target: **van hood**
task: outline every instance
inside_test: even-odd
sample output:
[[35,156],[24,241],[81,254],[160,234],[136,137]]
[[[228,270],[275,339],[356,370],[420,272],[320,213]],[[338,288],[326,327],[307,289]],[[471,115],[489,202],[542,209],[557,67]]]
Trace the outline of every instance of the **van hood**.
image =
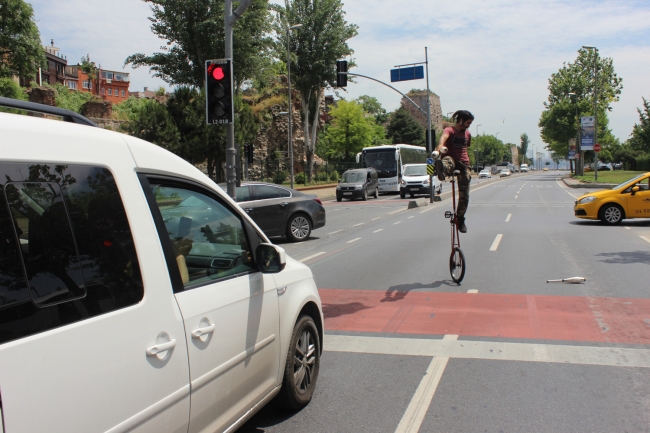
[[423,181],[429,177],[428,175],[421,175],[413,176],[405,175],[401,178],[405,181],[412,181],[410,182],[419,181]]

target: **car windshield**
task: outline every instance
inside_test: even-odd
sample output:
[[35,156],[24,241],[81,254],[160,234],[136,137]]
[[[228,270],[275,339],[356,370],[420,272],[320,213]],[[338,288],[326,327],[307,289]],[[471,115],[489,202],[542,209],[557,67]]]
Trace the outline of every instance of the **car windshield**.
[[344,173],[341,180],[342,183],[359,183],[364,182],[365,178],[366,178],[366,174],[362,172],[347,172],[349,173]]
[[636,181],[645,176],[645,172],[644,174],[641,174],[622,183],[612,188],[612,190],[616,190],[625,186],[634,181]]
[[403,175],[408,176],[416,176],[427,175],[426,166],[427,165],[416,165],[412,166],[405,166]]

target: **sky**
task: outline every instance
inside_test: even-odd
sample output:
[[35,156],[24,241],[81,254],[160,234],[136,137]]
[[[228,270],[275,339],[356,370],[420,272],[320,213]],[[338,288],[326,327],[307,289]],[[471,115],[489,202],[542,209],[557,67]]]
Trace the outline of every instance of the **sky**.
[[[573,62],[581,45],[597,46],[601,56],[612,58],[616,72],[624,80],[620,101],[613,104],[609,117],[611,130],[622,142],[628,138],[634,124],[640,120],[636,109],[642,105],[642,97],[650,98],[650,1],[644,0],[554,0],[464,0],[456,2],[433,0],[354,0],[344,4],[347,22],[358,25],[358,36],[349,41],[357,67],[352,71],[390,83],[390,70],[396,65],[423,61],[428,47],[430,89],[440,96],[443,114],[464,108],[476,115],[471,133],[488,134],[497,134],[501,141],[518,144],[521,133],[527,133],[537,152],[543,145],[537,124],[548,95],[548,78],[566,62]],[[152,54],[166,43],[151,33],[149,4],[138,0],[59,0],[55,1],[31,0],[44,45],[50,45],[50,38],[72,64],[87,54],[105,69],[122,70],[125,57],[134,53]],[[383,85],[358,77],[355,83],[349,83],[344,94],[347,100],[366,95],[375,96],[389,112],[399,107],[401,95]],[[124,70],[131,73],[131,91],[169,85],[151,76],[146,68],[133,69],[128,65]],[[426,88],[425,79],[392,84],[404,94],[413,88]]]

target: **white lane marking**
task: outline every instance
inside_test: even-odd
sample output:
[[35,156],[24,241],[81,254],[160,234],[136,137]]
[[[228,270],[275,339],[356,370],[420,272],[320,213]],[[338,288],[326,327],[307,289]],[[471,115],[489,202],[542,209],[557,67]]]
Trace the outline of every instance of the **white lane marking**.
[[360,223],[353,226],[354,227],[360,226],[366,224],[364,223]]
[[434,209],[434,207],[431,207],[427,209],[420,212],[420,214],[422,214],[429,211]]
[[299,260],[299,262],[304,262],[319,256],[327,253],[325,252],[319,252],[317,253]]
[[374,217],[376,218],[372,218],[371,221],[373,221],[381,218],[379,217]]
[[387,215],[390,215],[406,210],[406,208],[401,208],[403,209],[400,209],[396,211],[391,212]]
[[455,358],[559,363],[582,365],[594,365],[623,367],[650,368],[650,349],[602,347],[502,342],[476,341],[466,340],[454,341],[427,339],[346,336],[342,335],[325,335],[324,347],[326,351],[341,352],[415,356],[435,356]]
[[578,198],[579,196],[583,195],[582,193],[576,196],[570,192],[569,191],[569,187],[565,186],[561,186],[563,185],[559,182],[560,178],[556,178],[556,182],[561,189],[563,190],[568,194],[574,199]]
[[624,228],[630,230],[630,227],[624,226]]
[[[449,360],[449,357],[434,357],[410,402],[395,432],[398,433],[417,433],[419,430],[427,412],[443,373]],[[452,341],[457,340],[458,335],[445,335],[442,341]]]
[[396,225],[401,223],[401,221],[400,221],[393,223],[393,225]]
[[352,243],[357,241],[361,239],[360,237],[358,238],[356,238],[352,240],[345,242],[348,243]]
[[377,233],[384,230],[385,229],[379,229],[375,231],[373,231],[373,233]]
[[409,216],[408,219],[414,218],[414,216]]
[[466,292],[472,294],[478,293],[478,289],[470,289]]
[[644,236],[640,236],[640,238],[641,238],[647,242],[650,243],[650,238]]
[[516,200],[518,197],[518,195],[516,195],[515,198]]
[[503,234],[498,234],[495,239],[493,243],[490,248],[490,251],[496,251],[503,236]]
[[332,232],[328,233],[328,235],[339,233],[343,231],[344,230],[339,230]]
[[505,222],[509,222],[511,218],[512,214],[508,214],[505,220]]

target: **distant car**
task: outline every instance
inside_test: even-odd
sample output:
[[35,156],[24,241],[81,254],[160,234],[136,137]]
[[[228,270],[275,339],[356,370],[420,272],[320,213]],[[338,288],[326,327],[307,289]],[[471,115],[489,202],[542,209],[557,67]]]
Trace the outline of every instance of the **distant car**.
[[503,169],[501,170],[500,171],[500,177],[506,177],[511,175],[511,173],[509,169]]
[[621,163],[613,163],[612,166],[613,170],[622,170],[623,168],[623,164]]
[[543,168],[543,171],[548,171],[548,168],[544,167],[546,168]]
[[588,193],[578,198],[575,202],[574,213],[577,218],[596,220],[600,220],[604,223],[612,225],[620,223],[625,218],[650,218],[650,171],[622,183],[610,189]]
[[598,171],[611,171],[611,168],[609,166],[605,165],[602,165],[598,167]]
[[479,179],[484,178],[491,178],[491,174],[489,170],[485,169],[479,172]]
[[[416,195],[423,194],[430,195],[431,189],[429,182],[429,177],[427,173],[427,164],[408,164],[403,166],[403,175],[400,181],[400,196],[403,200],[408,193],[412,198]],[[438,176],[433,176],[434,190],[436,194],[441,194],[441,184],[437,177]]]
[[[326,220],[325,210],[320,200],[314,195],[303,194],[299,191],[273,184],[257,182],[246,182],[236,189],[236,200],[239,205],[255,222],[267,236],[286,236],[291,242],[299,242],[308,239],[312,230],[324,227]],[[225,184],[220,184],[221,188],[226,190]]]
[[520,169],[522,173],[530,171],[529,170],[529,168],[527,164],[521,164],[520,167]]
[[348,170],[342,174],[339,184],[336,188],[336,198],[339,203],[343,198],[350,199],[359,198],[366,201],[370,195],[378,199],[379,191],[379,187],[378,174],[376,170],[372,168],[364,168],[360,169],[354,169]]

